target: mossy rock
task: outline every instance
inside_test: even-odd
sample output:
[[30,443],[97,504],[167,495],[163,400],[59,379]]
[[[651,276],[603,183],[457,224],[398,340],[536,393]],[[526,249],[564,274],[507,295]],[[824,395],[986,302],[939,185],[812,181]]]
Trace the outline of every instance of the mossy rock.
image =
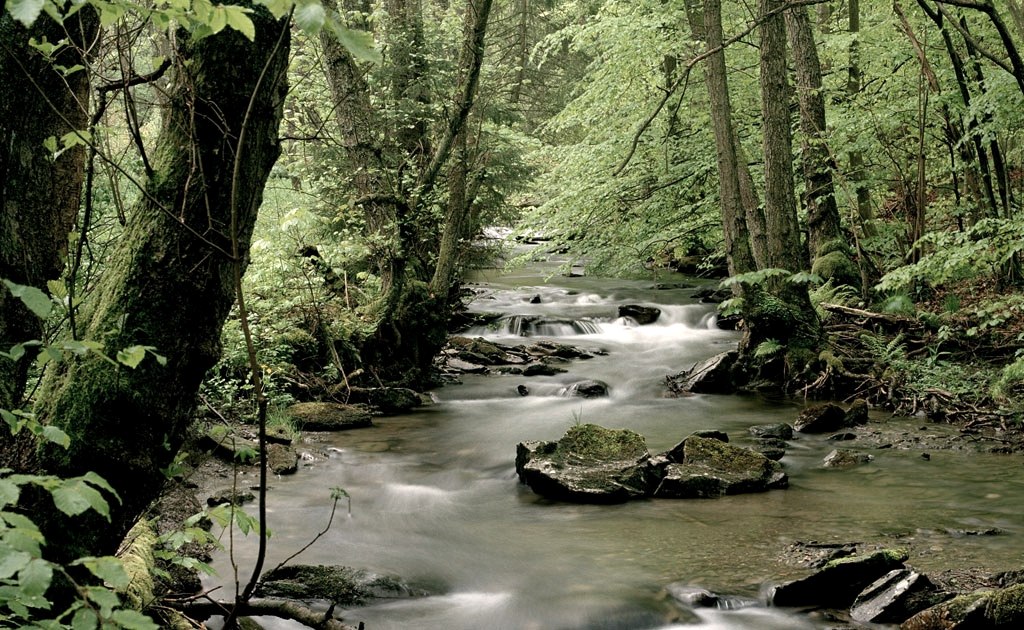
[[894,569],[901,569],[908,556],[902,549],[886,549],[867,554],[863,554],[836,559],[828,563],[818,571],[804,578],[778,586],[771,595],[771,604],[778,606],[817,606],[835,608],[845,608],[850,606],[858,595],[868,586]]
[[346,405],[328,402],[302,402],[291,405],[285,411],[299,429],[310,431],[332,431],[343,430],[372,426],[372,415],[366,408],[355,405]]
[[859,269],[848,254],[842,251],[831,251],[815,258],[812,264],[811,271],[825,280],[832,280],[834,285],[847,285],[859,288],[861,279]]
[[665,454],[665,458],[669,463],[653,491],[653,496],[665,498],[715,498],[727,495],[764,491],[788,486],[788,478],[779,463],[768,458],[761,453],[732,445],[715,438],[692,435]]
[[644,437],[628,429],[614,430],[591,424],[573,426],[558,442],[534,442],[520,443],[517,447],[516,467],[520,480],[538,494],[553,499],[586,503],[616,503],[646,496],[649,483],[644,463],[649,456]]
[[582,462],[617,460],[638,460],[648,454],[645,438],[636,432],[626,429],[609,429],[593,424],[583,424],[571,427],[558,442],[557,454],[564,459]]
[[370,599],[411,597],[424,594],[413,589],[394,577],[371,573],[361,569],[342,566],[312,565],[291,565],[279,568],[264,575],[257,590],[257,595],[263,597],[276,597],[300,600],[326,600],[341,606],[359,605]]

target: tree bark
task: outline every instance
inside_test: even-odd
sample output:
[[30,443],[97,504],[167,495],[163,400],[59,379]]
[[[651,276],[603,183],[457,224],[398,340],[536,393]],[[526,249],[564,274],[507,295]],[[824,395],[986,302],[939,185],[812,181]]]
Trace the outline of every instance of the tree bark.
[[[44,14],[27,30],[4,11],[0,12],[0,214],[0,278],[48,291],[46,281],[61,279],[69,232],[73,229],[80,203],[84,171],[84,147],[77,146],[54,158],[43,142],[51,136],[58,138],[75,130],[84,130],[88,126],[89,72],[84,68],[65,77],[54,65],[89,67],[88,53],[98,30],[98,18],[91,7],[85,7],[60,26]],[[0,286],[0,350],[7,351],[16,343],[42,338],[43,323]],[[20,406],[30,357],[16,363],[0,357],[0,408],[11,409]],[[68,43],[51,62],[29,44],[30,38],[55,42],[68,38]]]
[[832,175],[834,164],[826,143],[826,115],[823,94],[821,67],[807,9],[803,7],[794,7],[785,12],[786,27],[796,72],[796,84],[800,114],[800,126],[803,137],[801,150],[803,171],[805,182],[804,204],[807,212],[808,248],[812,260],[823,254],[823,246],[830,242],[843,241],[840,218],[836,201]]
[[[793,179],[791,125],[788,107],[790,92],[787,82],[786,39],[784,17],[779,13],[771,14],[782,6],[782,0],[760,0],[759,11],[763,21],[760,26],[760,80],[763,128],[766,238],[765,263],[767,267],[797,272],[807,267],[799,233]],[[740,345],[742,364],[748,374],[747,378],[767,386],[786,388],[796,372],[802,372],[817,358],[817,347],[820,342],[820,324],[810,303],[805,285],[793,283],[783,279],[771,279],[762,285],[757,285],[745,296],[743,312],[747,327]],[[758,356],[757,348],[770,339],[786,349],[766,359]]]
[[[850,152],[849,176],[855,185],[856,208],[864,236],[874,236],[876,231],[873,225],[874,213],[871,204],[870,191],[865,184],[866,176],[863,155],[859,149]],[[859,44],[860,20],[859,0],[849,0],[848,9],[848,31],[853,36],[848,49],[848,69],[846,91],[848,98],[852,99],[858,96],[862,88],[862,72],[860,66],[860,48]]]
[[721,0],[704,0],[701,8],[695,2],[686,4],[687,14],[695,39],[705,41],[705,50],[710,53],[705,62],[705,81],[709,96],[710,111],[715,140],[720,192],[719,197],[728,272],[731,276],[751,271],[756,268],[752,252],[741,191],[739,167],[728,86],[725,53],[722,45]]
[[[135,369],[115,368],[96,356],[72,359],[49,371],[37,410],[41,420],[59,426],[72,437],[70,449],[47,448],[40,459],[48,472],[68,476],[95,470],[115,488],[121,500],[111,503],[110,523],[91,513],[76,518],[73,528],[61,514],[42,513],[50,557],[64,561],[82,555],[109,554],[163,486],[165,468],[178,451],[194,412],[195,396],[204,374],[221,356],[220,331],[235,299],[235,273],[247,265],[249,243],[267,176],[279,153],[278,128],[283,112],[289,44],[288,21],[274,21],[262,7],[250,14],[257,30],[254,43],[230,30],[197,41],[181,34],[168,112],[156,144],[153,173],[113,254],[85,317],[85,338],[102,342],[109,356],[132,345],[151,346],[168,360],[165,367],[148,357]],[[238,259],[230,254],[237,244]]]

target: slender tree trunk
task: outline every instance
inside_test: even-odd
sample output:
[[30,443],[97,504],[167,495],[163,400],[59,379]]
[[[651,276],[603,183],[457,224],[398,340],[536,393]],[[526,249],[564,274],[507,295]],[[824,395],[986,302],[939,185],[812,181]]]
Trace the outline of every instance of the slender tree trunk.
[[826,115],[822,87],[822,74],[815,41],[806,7],[794,7],[785,12],[787,32],[796,71],[797,90],[800,114],[800,125],[803,136],[801,151],[805,188],[804,202],[807,211],[808,247],[812,260],[824,254],[823,247],[829,243],[844,243],[832,177],[834,165],[826,143]]
[[262,7],[250,14],[257,29],[254,43],[231,29],[197,41],[181,36],[167,115],[156,145],[153,174],[133,211],[83,320],[85,338],[102,342],[109,356],[133,345],[149,346],[168,359],[164,367],[148,356],[136,369],[115,367],[95,356],[72,359],[50,371],[37,410],[42,421],[59,426],[72,437],[68,451],[48,447],[41,458],[47,471],[67,476],[95,470],[116,489],[121,502],[112,502],[109,523],[92,514],[80,516],[73,527],[60,514],[44,514],[48,553],[57,560],[112,553],[127,530],[158,494],[165,478],[161,471],[176,455],[193,415],[196,392],[205,373],[220,357],[220,331],[235,299],[235,279],[248,263],[248,247],[267,176],[279,153],[278,131],[285,96],[290,27],[286,20],[274,21]]
[[725,55],[722,45],[721,0],[704,0],[702,9],[696,2],[687,4],[687,14],[695,39],[705,41],[707,51],[712,52],[705,61],[705,80],[709,96],[710,110],[715,139],[720,191],[719,197],[727,264],[731,276],[755,270],[755,265],[746,223],[746,217],[740,190],[740,178],[728,85]]
[[[869,189],[865,183],[866,177],[863,154],[858,150],[850,152],[850,180],[854,181],[857,213],[864,236],[873,236],[876,232],[873,224],[874,216]],[[848,30],[852,37],[848,52],[849,61],[846,90],[848,98],[853,99],[857,98],[862,88],[862,72],[860,66],[860,45],[859,41],[860,23],[860,12],[859,8],[860,0],[849,0],[848,7]]]
[[[88,127],[89,72],[84,69],[65,76],[54,67],[90,66],[88,50],[94,43],[99,20],[91,7],[85,7],[60,26],[43,14],[29,30],[13,20],[9,13],[0,10],[0,278],[48,291],[47,281],[61,279],[69,233],[73,228],[79,207],[84,173],[84,150],[80,145],[54,157],[43,141]],[[44,324],[0,285],[0,350],[8,351],[14,344],[42,338]],[[10,409],[20,406],[30,356],[17,363],[0,356],[0,409]],[[63,47],[52,62],[28,44],[31,38],[56,42],[68,37],[68,45]]]

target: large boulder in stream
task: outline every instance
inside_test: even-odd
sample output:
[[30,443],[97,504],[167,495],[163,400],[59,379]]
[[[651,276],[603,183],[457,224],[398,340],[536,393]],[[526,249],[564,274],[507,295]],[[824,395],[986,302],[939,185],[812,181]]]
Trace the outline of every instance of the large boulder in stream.
[[807,407],[801,411],[794,425],[795,430],[804,433],[829,433],[867,423],[868,417],[867,403],[862,400],[858,400],[847,410],[833,403],[829,403]]
[[394,415],[407,413],[423,404],[423,400],[417,392],[408,388],[392,387],[358,388],[354,387],[349,390],[348,403],[353,404],[363,404],[385,415]]
[[666,378],[670,393],[676,395],[687,395],[693,393],[701,393],[722,394],[733,393],[736,389],[732,374],[734,366],[738,358],[738,351],[728,351],[695,364],[692,368]]
[[371,426],[372,422],[372,413],[364,407],[356,405],[347,405],[329,402],[300,402],[287,407],[286,412],[299,429],[306,431],[337,431]]
[[538,494],[552,499],[588,503],[616,503],[645,496],[647,487],[645,462],[649,456],[644,437],[628,429],[609,429],[592,424],[583,424],[571,427],[560,440],[553,442],[528,442],[517,445],[516,469],[520,479]]
[[1024,583],[996,590],[981,590],[955,597],[918,613],[900,625],[901,630],[944,630],[1015,629],[1024,627]]
[[871,553],[841,558],[830,562],[816,572],[806,577],[776,587],[770,596],[771,604],[778,606],[817,606],[831,608],[848,608],[864,589],[891,571],[904,568],[903,562],[908,558],[907,554],[901,550],[881,550]]
[[657,479],[652,495],[659,498],[713,498],[735,494],[766,491],[771,489],[788,487],[788,479],[780,464],[757,452],[729,444],[718,439],[692,435],[662,456],[652,458],[651,465],[656,471],[651,475]]
[[857,596],[850,613],[854,620],[867,623],[900,623],[921,611],[936,605],[950,598],[953,594],[942,591],[924,575],[916,571],[904,568],[893,570],[867,587],[864,591]]
[[659,308],[632,304],[622,305],[618,307],[618,317],[629,318],[635,321],[640,325],[647,325],[655,322],[660,317],[661,311]]

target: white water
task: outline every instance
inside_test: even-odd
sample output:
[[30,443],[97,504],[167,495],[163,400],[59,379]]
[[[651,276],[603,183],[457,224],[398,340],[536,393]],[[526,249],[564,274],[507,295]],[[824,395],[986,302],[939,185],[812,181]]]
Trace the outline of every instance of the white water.
[[[651,452],[666,450],[696,429],[725,429],[741,445],[751,424],[794,420],[797,403],[771,403],[751,397],[702,396],[663,399],[663,377],[735,345],[737,335],[714,328],[712,307],[693,303],[691,290],[653,291],[650,282],[558,277],[543,285],[535,270],[489,278],[474,309],[561,322],[584,319],[593,325],[585,335],[570,325],[554,340],[607,354],[566,364],[567,373],[549,377],[465,376],[464,383],[435,390],[436,404],[404,417],[378,419],[373,428],[327,435],[311,448],[326,458],[272,483],[270,567],[307,542],[328,521],[330,487],[344,487],[353,497],[352,517],[341,516],[329,533],[296,561],[313,564],[343,564],[400,576],[435,595],[420,599],[384,602],[339,613],[352,625],[364,620],[368,629],[522,630],[682,628],[719,629],[821,628],[833,625],[815,617],[761,606],[687,612],[672,604],[662,588],[680,582],[757,600],[766,584],[802,573],[781,561],[785,547],[796,540],[888,542],[915,541],[925,551],[910,560],[925,569],[974,564],[1009,570],[1023,564],[1019,505],[1024,499],[1019,458],[936,452],[928,463],[912,452],[876,451],[874,463],[851,471],[826,471],[818,463],[834,444],[813,436],[795,440],[783,461],[793,481],[789,490],[703,501],[646,500],[611,506],[562,504],[540,499],[517,481],[514,471],[515,446],[520,441],[558,438],[577,421],[631,428],[646,436]],[[610,383],[609,398],[585,401],[557,396],[572,381],[593,378]],[[639,327],[617,317],[618,304],[646,304],[663,310],[656,324]],[[469,332],[505,343],[531,343],[538,339],[501,325]],[[1002,528],[1003,536],[953,539],[940,533],[946,528]],[[238,542],[235,556],[244,568],[250,566],[254,540]],[[224,554],[214,564],[228,582],[232,572]],[[263,618],[266,628],[298,628],[285,622]],[[515,391],[520,383],[531,389],[525,398]]]

